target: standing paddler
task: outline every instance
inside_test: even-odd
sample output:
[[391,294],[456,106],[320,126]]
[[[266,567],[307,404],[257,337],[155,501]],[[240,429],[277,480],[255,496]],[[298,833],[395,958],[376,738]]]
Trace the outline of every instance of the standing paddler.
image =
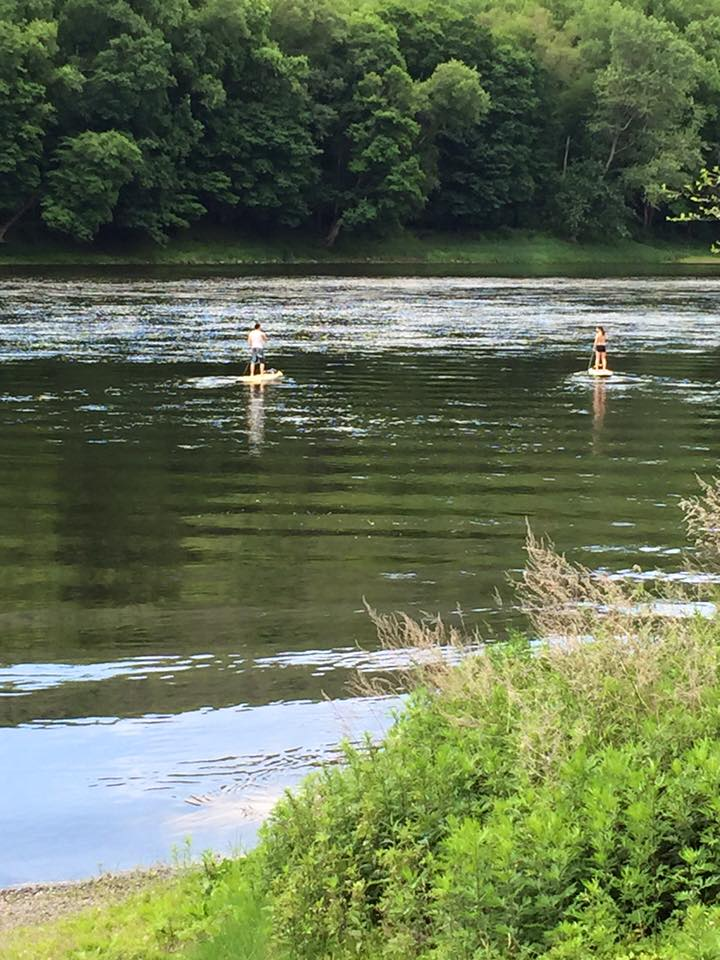
[[593,344],[594,356],[594,369],[599,370],[607,370],[607,339],[604,327],[597,325]]
[[248,334],[247,340],[250,350],[250,376],[255,376],[255,363],[259,364],[259,372],[262,377],[265,371],[265,362],[264,349],[268,338],[266,333],[261,328],[261,324],[256,322],[253,329]]

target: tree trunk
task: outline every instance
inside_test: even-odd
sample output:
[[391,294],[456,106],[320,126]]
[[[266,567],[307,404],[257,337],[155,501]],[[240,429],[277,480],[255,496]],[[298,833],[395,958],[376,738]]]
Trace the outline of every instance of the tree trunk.
[[645,202],[643,209],[643,226],[645,231],[648,231],[651,227],[653,222],[654,216],[654,209],[651,204]]
[[325,245],[328,247],[333,247],[341,230],[342,218],[338,217],[333,223],[329,231],[325,240]]
[[621,127],[616,132],[612,142],[609,154],[604,171],[607,174],[618,150],[619,141],[622,134],[626,132],[632,125],[634,117],[631,115]]
[[562,170],[562,180],[566,176],[569,158],[569,154],[571,139],[569,134],[566,139]]
[[618,144],[620,136],[620,132],[618,132],[613,139],[610,150],[608,158],[603,172],[607,173],[608,172],[614,159]]
[[6,236],[9,229],[26,213],[35,205],[39,197],[39,194],[32,194],[24,203],[23,202],[4,224],[0,224],[0,243],[7,243]]

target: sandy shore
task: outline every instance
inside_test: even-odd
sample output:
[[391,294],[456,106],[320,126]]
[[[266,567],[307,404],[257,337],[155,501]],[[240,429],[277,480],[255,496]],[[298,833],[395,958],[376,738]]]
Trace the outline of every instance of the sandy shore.
[[93,907],[119,901],[139,891],[157,881],[166,878],[174,872],[171,867],[160,866],[113,874],[105,874],[87,881],[29,885],[0,889],[0,935],[18,927],[39,925]]

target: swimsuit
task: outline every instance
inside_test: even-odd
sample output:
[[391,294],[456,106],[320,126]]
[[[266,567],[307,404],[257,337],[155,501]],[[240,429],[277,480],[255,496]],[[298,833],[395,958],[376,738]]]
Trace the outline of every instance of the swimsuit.
[[604,344],[598,344],[595,349],[599,353],[605,353],[606,351],[606,345]]

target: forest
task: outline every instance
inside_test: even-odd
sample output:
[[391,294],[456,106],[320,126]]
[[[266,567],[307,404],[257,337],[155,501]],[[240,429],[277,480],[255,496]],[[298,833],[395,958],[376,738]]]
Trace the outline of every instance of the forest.
[[644,232],[688,230],[666,220],[678,207],[672,193],[718,162],[720,138],[720,0],[313,0],[0,0],[0,242],[52,233],[89,243],[99,237],[150,238],[158,244],[198,221],[265,233],[300,226],[333,243],[341,232],[387,233],[406,226],[447,230],[539,229],[573,240],[620,238]]

